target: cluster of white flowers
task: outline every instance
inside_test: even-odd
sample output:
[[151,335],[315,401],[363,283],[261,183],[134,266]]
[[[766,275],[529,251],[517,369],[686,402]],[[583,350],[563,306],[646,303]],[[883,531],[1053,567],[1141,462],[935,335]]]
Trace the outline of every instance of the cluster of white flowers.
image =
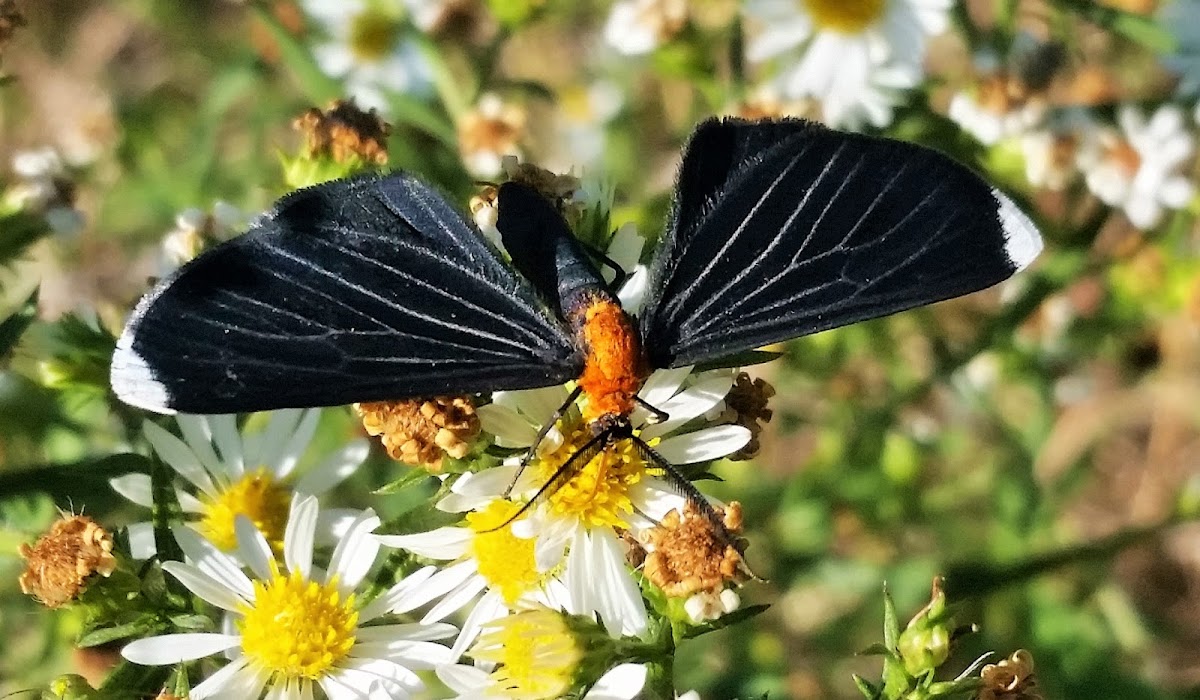
[[72,179],[58,151],[48,146],[40,149],[21,151],[15,154],[12,161],[12,169],[18,180],[4,195],[6,208],[39,212],[44,216],[46,223],[54,233],[67,236],[75,234],[82,230],[85,222],[82,213],[74,207]]
[[364,109],[376,109],[382,114],[391,113],[390,95],[396,93],[428,93],[432,85],[432,70],[411,33],[420,27],[413,24],[428,22],[430,3],[412,0],[302,0],[301,7],[315,22],[322,35],[313,46],[314,55],[323,72],[344,81],[346,96],[352,98]]
[[[322,410],[285,410],[252,416],[240,427],[236,416],[177,416],[178,435],[147,420],[143,434],[155,453],[178,476],[177,498],[186,519],[171,530],[186,560],[164,563],[164,570],[198,597],[222,611],[220,632],[167,634],[133,641],[123,655],[138,664],[167,665],[211,657],[228,661],[191,690],[189,697],[312,698],[319,688],[329,699],[427,697],[420,672],[431,671],[459,698],[556,698],[585,681],[591,700],[637,698],[648,678],[645,665],[621,663],[581,681],[578,672],[604,659],[614,640],[643,638],[651,627],[637,562],[630,560],[630,542],[652,551],[645,535],[672,511],[683,512],[687,502],[630,443],[612,445],[555,489],[542,493],[550,477],[591,435],[577,407],[572,409],[547,433],[522,472],[521,457],[569,394],[565,386],[497,393],[477,413],[496,446],[518,452],[496,467],[450,477],[448,493],[435,506],[462,519],[455,525],[407,535],[377,534],[381,521],[371,510],[321,509],[317,500],[358,468],[370,452],[368,442],[358,438],[321,460],[306,459]],[[670,419],[640,428],[638,435],[667,460],[680,466],[725,457],[747,445],[752,433],[741,425],[713,424],[735,379],[731,369],[696,372],[684,368],[652,373],[639,396],[668,414]],[[626,225],[613,236],[606,255],[630,271],[620,295],[627,309],[637,308],[645,291],[645,269],[637,264],[645,241]],[[380,549],[398,548],[439,566],[423,566],[380,593],[369,595]],[[684,606],[692,624],[703,624],[739,608],[740,598],[728,588],[692,596]],[[152,506],[151,480],[146,474],[114,478],[112,486],[136,504]],[[155,534],[149,522],[128,527],[134,556],[152,556]],[[327,562],[316,557],[331,547]],[[445,622],[457,614],[458,628]]]
[[856,126],[866,122],[878,127],[891,123],[893,108],[905,90],[915,87],[924,75],[924,55],[929,38],[946,30],[951,1],[941,0],[748,0],[743,9],[748,21],[756,31],[746,46],[746,56],[752,63],[772,62],[775,68],[772,81],[786,98],[816,98],[821,104],[824,121],[833,126]]

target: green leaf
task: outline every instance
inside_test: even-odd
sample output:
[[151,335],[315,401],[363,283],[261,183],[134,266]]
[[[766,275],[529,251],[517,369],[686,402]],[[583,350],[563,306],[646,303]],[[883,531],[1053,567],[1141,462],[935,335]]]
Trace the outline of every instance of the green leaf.
[[388,99],[393,111],[388,118],[394,126],[406,126],[416,129],[436,138],[439,142],[456,154],[458,149],[456,132],[449,116],[436,109],[427,102],[407,94],[395,94]]
[[0,266],[4,266],[17,259],[25,250],[29,246],[48,234],[51,230],[44,216],[38,213],[21,210],[0,216],[0,229],[3,233],[0,237]]
[[786,353],[781,352],[762,350],[752,350],[697,364],[694,371],[704,371],[727,368],[745,367],[769,362],[782,356]]
[[140,616],[128,623],[90,631],[82,635],[76,642],[77,647],[86,648],[105,644],[114,641],[129,638],[138,638],[148,636],[158,631],[159,626],[154,615],[148,613]]
[[402,476],[380,487],[372,492],[373,495],[393,495],[412,487],[418,485],[424,484],[427,480],[432,478],[430,474],[425,470],[420,468],[412,467],[407,470]]
[[877,642],[856,653],[861,656],[882,655],[891,655],[895,653],[882,643]]
[[177,630],[186,631],[208,631],[213,629],[213,622],[208,616],[196,614],[182,614],[169,617],[171,622]]
[[703,626],[689,628],[683,633],[682,639],[694,638],[704,634],[749,620],[765,612],[771,606],[762,604],[744,607],[723,616]]
[[852,676],[856,686],[868,700],[874,700],[879,696],[879,691],[877,688],[857,674],[853,674]]
[[6,358],[12,351],[21,336],[36,317],[37,307],[38,291],[36,288],[25,301],[6,319],[0,323],[0,360]]

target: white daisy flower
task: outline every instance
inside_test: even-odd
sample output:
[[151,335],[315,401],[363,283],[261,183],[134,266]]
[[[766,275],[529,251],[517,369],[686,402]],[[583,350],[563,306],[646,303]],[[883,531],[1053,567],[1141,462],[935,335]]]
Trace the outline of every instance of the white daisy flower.
[[[455,695],[455,700],[509,700],[514,696],[503,688],[493,674],[475,666],[459,665],[440,666],[436,672],[438,677]],[[604,674],[583,696],[584,700],[632,700],[638,697],[645,684],[648,669],[642,664],[626,663],[614,667]],[[537,678],[549,686],[563,686],[565,690],[570,688],[569,678],[564,682],[558,679],[575,670],[570,662],[579,663],[568,654],[558,654],[545,660],[545,666],[537,669],[545,678]],[[550,698],[560,695],[521,695],[525,698],[541,697]],[[560,669],[552,668],[555,663],[564,665],[566,670],[554,673]]]
[[1018,83],[1002,72],[982,77],[972,90],[958,91],[951,99],[948,116],[983,144],[990,146],[1004,140],[1025,134],[1042,122],[1046,112],[1046,104],[1039,96],[1028,94]]
[[1194,136],[1185,129],[1183,111],[1176,105],[1166,105],[1159,108],[1149,119],[1136,107],[1127,104],[1118,111],[1119,132],[1111,129],[1099,133],[1095,146],[1080,154],[1080,169],[1085,173],[1088,187],[1104,203],[1123,210],[1133,224],[1144,230],[1158,225],[1166,209],[1178,209],[1187,205],[1194,193],[1194,186],[1186,174],[1180,172],[1192,159],[1195,149]]
[[65,236],[77,234],[83,229],[85,221],[82,213],[74,207],[74,182],[58,152],[54,148],[45,147],[34,150],[21,151],[15,154],[12,161],[13,172],[17,177],[17,181],[4,195],[6,208],[41,212],[48,226],[54,233]]
[[[611,634],[634,636],[646,630],[647,614],[639,590],[630,573],[617,529],[640,533],[685,503],[674,486],[657,477],[629,441],[612,446],[508,528],[503,528],[522,508],[504,495],[517,476],[519,456],[503,466],[460,477],[437,507],[448,512],[468,513],[466,527],[445,527],[422,533],[379,537],[382,543],[453,564],[434,576],[425,590],[431,600],[441,598],[422,621],[436,622],[474,603],[451,652],[458,659],[486,624],[526,605],[535,604],[585,615],[598,615]],[[732,386],[733,372],[723,369],[692,376],[687,369],[655,372],[639,395],[671,416],[666,422],[642,428],[640,435],[669,463],[685,464],[716,459],[737,451],[750,440],[750,431],[739,425],[719,425],[681,433],[679,428],[718,406]],[[536,390],[496,393],[493,404],[478,409],[485,430],[495,435],[498,445],[527,448],[569,394],[562,386]],[[574,408],[564,422],[571,426],[566,437],[555,427],[540,444],[539,453],[518,480],[512,494],[519,499],[532,498],[557,470],[591,435]]]
[[466,515],[466,527],[445,527],[427,532],[408,535],[377,535],[381,544],[405,549],[419,556],[451,563],[436,573],[423,588],[424,599],[409,601],[415,608],[441,598],[420,621],[424,624],[437,622],[474,603],[451,650],[451,659],[458,660],[487,624],[521,607],[536,605],[557,609],[562,607],[565,591],[561,583],[537,565],[533,539],[516,537],[510,528],[502,527],[520,510],[520,504],[493,497],[484,505],[479,504],[478,493],[493,494],[504,491],[512,477],[512,469],[493,469],[477,474],[465,474],[451,486],[452,495],[438,504],[441,509],[462,513],[466,503],[479,507]]
[[193,564],[166,562],[162,567],[198,597],[228,612],[231,633],[170,634],[136,640],[123,648],[122,655],[131,662],[146,665],[171,665],[224,653],[233,660],[191,690],[188,698],[258,698],[266,691],[266,697],[293,700],[312,698],[317,686],[330,698],[408,698],[425,687],[415,671],[430,670],[449,661],[448,648],[432,642],[454,633],[451,625],[393,624],[363,626],[391,609],[403,609],[405,599],[418,594],[432,572],[432,566],[416,572],[364,607],[356,599],[356,591],[375,562],[379,544],[369,533],[381,523],[371,510],[359,514],[337,545],[325,573],[313,566],[313,543],[319,513],[315,497],[299,496],[293,501],[283,548],[283,571],[270,544],[248,520],[240,517],[237,527],[240,557],[252,572],[244,574],[241,562],[184,527],[177,528],[178,541]]
[[605,40],[619,52],[628,55],[648,54],[677,35],[687,21],[687,0],[619,0],[613,6],[604,29]]
[[1079,175],[1079,154],[1089,149],[1097,133],[1097,125],[1085,109],[1069,109],[1056,112],[1047,125],[1022,135],[1020,141],[1022,152],[1025,160],[1026,178],[1032,186],[1060,192]]
[[[235,524],[238,515],[247,517],[262,532],[277,551],[281,551],[292,493],[318,496],[328,491],[356,470],[369,453],[368,440],[356,439],[301,475],[294,471],[315,432],[320,416],[320,409],[272,411],[262,430],[239,432],[235,415],[180,415],[176,417],[183,439],[147,420],[142,429],[154,452],[187,483],[176,491],[182,510],[194,519],[188,524],[225,552],[237,548]],[[153,504],[150,477],[145,474],[129,474],[109,480],[112,488],[131,501],[150,508]],[[151,525],[147,522],[129,525],[129,535],[134,558],[147,558],[155,552]],[[353,515],[345,510],[324,511],[321,532],[335,537]]]
[[1175,92],[1181,95],[1195,95],[1200,92],[1200,5],[1193,0],[1174,0],[1165,4],[1158,13],[1159,22],[1175,37],[1175,51],[1162,57],[1164,64],[1180,78]]
[[322,70],[329,75],[344,80],[346,95],[355,99],[364,110],[374,108],[385,114],[389,113],[389,93],[427,93],[432,83],[432,72],[417,43],[406,39],[405,7],[397,0],[302,0],[301,5],[305,12],[322,26],[328,39],[317,43],[312,50]]
[[[919,83],[923,70],[922,63],[928,38],[946,29],[951,0],[748,0],[743,12],[760,30],[747,44],[746,57],[754,63],[777,59],[781,64],[774,81],[786,98],[812,97],[821,100],[826,123],[841,127],[862,118],[864,103],[871,106],[877,124],[880,100],[890,90],[908,89]],[[875,74],[885,69],[889,72],[882,78]],[[793,61],[784,54],[799,53]]]
[[162,271],[168,272],[193,259],[208,246],[227,239],[239,232],[247,223],[247,216],[236,207],[224,201],[216,201],[210,212],[194,207],[186,209],[177,215],[175,227],[165,235],[161,243]]

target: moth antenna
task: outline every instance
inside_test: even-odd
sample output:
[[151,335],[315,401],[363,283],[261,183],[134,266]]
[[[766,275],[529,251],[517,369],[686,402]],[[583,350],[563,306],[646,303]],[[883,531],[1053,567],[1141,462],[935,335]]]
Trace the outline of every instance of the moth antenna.
[[492,528],[480,531],[482,533],[491,533],[504,528],[514,522],[530,510],[541,498],[549,493],[563,477],[571,475],[581,464],[585,465],[593,459],[606,445],[612,434],[612,430],[608,430],[593,437],[560,466],[555,472],[535,494],[512,515],[500,524]]

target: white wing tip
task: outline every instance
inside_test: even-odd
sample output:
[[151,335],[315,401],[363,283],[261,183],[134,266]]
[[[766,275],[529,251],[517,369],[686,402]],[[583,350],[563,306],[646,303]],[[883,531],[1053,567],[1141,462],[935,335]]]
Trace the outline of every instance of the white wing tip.
[[1025,269],[1036,259],[1043,249],[1043,241],[1036,226],[1028,216],[1023,212],[1006,196],[998,190],[992,189],[993,194],[998,204],[998,215],[1005,240],[1005,251],[1014,268],[1014,272]]
[[165,385],[156,379],[153,371],[144,359],[131,346],[131,337],[127,334],[123,334],[117,343],[112,362],[110,380],[113,389],[119,399],[135,407],[161,414],[175,414],[174,410],[169,407],[171,396]]

